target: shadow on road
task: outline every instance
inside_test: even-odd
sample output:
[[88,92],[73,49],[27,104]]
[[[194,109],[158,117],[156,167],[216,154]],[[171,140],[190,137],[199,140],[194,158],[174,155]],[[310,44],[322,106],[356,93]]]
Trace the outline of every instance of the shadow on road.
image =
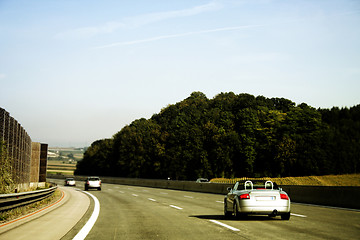
[[260,216],[255,215],[251,216],[252,215],[239,218],[230,217],[226,217],[223,215],[192,215],[188,217],[200,218],[199,219],[215,220],[232,221],[236,220],[237,221],[277,221],[277,220],[281,221],[281,218],[279,217]]

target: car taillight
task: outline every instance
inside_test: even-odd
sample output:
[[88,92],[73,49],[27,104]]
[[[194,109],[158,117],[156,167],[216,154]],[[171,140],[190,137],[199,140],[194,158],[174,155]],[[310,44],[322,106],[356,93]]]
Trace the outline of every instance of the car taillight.
[[99,184],[101,184],[101,180],[100,179]]
[[250,195],[248,194],[243,194],[238,197],[241,199],[250,199]]
[[89,181],[87,181],[88,186],[89,185]]
[[289,200],[289,199],[288,195],[284,194],[280,194],[280,198],[285,200]]

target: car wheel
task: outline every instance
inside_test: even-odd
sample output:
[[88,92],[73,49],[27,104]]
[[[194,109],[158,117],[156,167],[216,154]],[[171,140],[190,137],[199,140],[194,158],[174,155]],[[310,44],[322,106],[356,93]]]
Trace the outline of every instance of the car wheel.
[[234,201],[233,210],[234,217],[235,219],[239,219],[240,215],[238,211],[237,205],[236,201]]
[[233,214],[227,210],[227,203],[225,199],[224,204],[224,212],[225,218],[228,218]]
[[290,212],[289,212],[285,214],[283,214],[281,215],[281,219],[284,220],[289,220],[290,218]]
[[101,191],[101,187],[99,187],[98,190]]
[[86,185],[85,187],[85,191],[88,191],[88,187]]

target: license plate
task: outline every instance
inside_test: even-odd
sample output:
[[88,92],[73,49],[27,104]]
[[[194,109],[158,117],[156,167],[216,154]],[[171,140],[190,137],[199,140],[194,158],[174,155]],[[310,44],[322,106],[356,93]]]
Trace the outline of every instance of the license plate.
[[260,196],[256,197],[256,200],[259,201],[271,201],[275,200],[275,197],[273,196]]

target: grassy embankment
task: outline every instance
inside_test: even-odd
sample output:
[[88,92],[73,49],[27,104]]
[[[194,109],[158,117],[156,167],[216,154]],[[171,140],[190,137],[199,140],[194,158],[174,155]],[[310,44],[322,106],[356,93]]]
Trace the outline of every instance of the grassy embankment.
[[[345,174],[343,175],[336,175],[314,176],[293,177],[277,178],[261,178],[263,179],[270,180],[280,185],[300,185],[323,186],[360,186],[360,174]],[[218,183],[234,183],[239,180],[246,180],[246,178],[224,179],[226,178],[216,178],[211,180],[211,182]]]

